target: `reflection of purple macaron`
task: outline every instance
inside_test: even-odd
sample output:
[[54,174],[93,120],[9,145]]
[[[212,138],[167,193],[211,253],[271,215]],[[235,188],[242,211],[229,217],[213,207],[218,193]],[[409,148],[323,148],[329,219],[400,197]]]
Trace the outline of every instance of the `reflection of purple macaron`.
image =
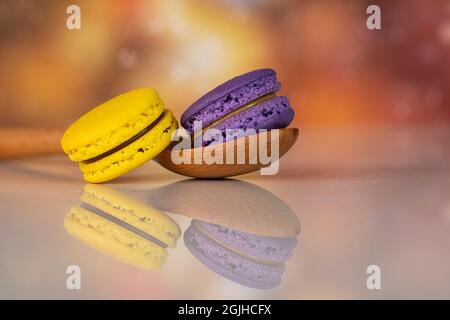
[[[276,77],[276,71],[269,69],[261,69],[238,76],[232,79],[219,86],[199,99],[184,112],[181,118],[181,125],[193,135],[194,133],[194,125],[196,121],[201,121],[202,129],[218,129],[221,133],[222,137],[222,141],[227,141],[225,129],[242,129],[242,131],[252,129],[256,130],[263,129],[269,129],[284,128],[288,126],[294,117],[294,111],[290,106],[289,101],[286,97],[280,96],[276,96],[276,92],[280,90],[281,86]],[[207,145],[215,142],[219,142],[218,136],[214,134],[204,137],[203,145]]]
[[292,256],[292,252],[297,243],[296,237],[286,238],[282,238],[264,237],[253,235],[214,224],[193,220],[190,226],[184,233],[184,241],[186,246],[194,256],[210,269],[228,279],[249,287],[261,289],[268,289],[278,286],[285,269],[284,262]]

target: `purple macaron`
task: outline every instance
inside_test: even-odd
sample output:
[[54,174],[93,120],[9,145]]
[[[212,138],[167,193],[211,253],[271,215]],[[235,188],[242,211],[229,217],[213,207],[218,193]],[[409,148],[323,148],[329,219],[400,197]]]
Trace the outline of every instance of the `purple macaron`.
[[203,145],[229,140],[225,130],[238,129],[242,132],[253,130],[286,128],[293,121],[294,113],[287,98],[283,96],[276,96],[276,92],[280,91],[281,85],[277,79],[275,70],[269,69],[259,69],[236,77],[222,84],[203,96],[193,104],[182,114],[180,124],[194,136],[194,124],[201,120],[201,129],[218,129],[203,137]]
[[195,257],[207,267],[213,271],[228,279],[248,287],[260,289],[268,289],[276,287],[280,284],[282,275],[285,270],[285,263],[292,255],[293,250],[297,243],[296,237],[284,238],[263,237],[254,235],[231,229],[221,226],[197,220],[192,220],[190,227],[184,232],[184,241],[186,246]]

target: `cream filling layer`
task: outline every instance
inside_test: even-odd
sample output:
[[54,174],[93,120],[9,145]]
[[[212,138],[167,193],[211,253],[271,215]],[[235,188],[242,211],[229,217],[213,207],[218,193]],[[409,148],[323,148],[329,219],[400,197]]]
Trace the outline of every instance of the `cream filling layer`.
[[164,110],[158,117],[158,118],[145,128],[136,134],[136,135],[115,147],[93,158],[82,161],[80,161],[86,164],[87,164],[95,162],[112,154],[124,148],[129,145],[143,136],[156,126],[161,119],[162,119],[166,112],[166,110]]
[[228,119],[253,107],[264,102],[272,99],[276,97],[276,94],[273,92],[270,93],[265,95],[258,98],[247,103],[235,110],[221,117],[206,127],[199,131],[194,133],[193,139],[194,141],[201,137],[203,134],[203,132],[218,125]]
[[162,248],[167,248],[167,245],[158,239],[149,234],[148,234],[141,230],[125,222],[120,219],[113,216],[98,208],[86,203],[81,203],[80,207],[97,215],[117,225],[122,227],[135,234],[139,236],[156,244]]

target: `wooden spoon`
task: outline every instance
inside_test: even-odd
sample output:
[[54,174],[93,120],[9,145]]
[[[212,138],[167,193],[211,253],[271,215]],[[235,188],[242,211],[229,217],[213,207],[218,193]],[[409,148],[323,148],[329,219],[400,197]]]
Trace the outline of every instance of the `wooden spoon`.
[[[202,148],[182,150],[183,154],[191,159],[191,164],[174,164],[171,157],[172,147],[167,148],[159,155],[154,160],[167,169],[178,174],[198,178],[221,178],[239,175],[256,171],[270,164],[262,164],[258,156],[256,163],[250,163],[249,159],[250,152],[257,152],[259,155],[259,136],[262,134],[257,134],[256,150],[253,150],[249,137],[243,137],[233,141],[229,141],[222,144],[223,154],[223,164],[209,164],[204,161],[212,157],[207,151],[211,146]],[[10,128],[0,127],[0,159],[13,157],[37,155],[62,153],[59,141],[64,131],[63,129],[43,128]],[[297,128],[288,128],[284,129],[279,129],[279,159],[293,146],[297,139],[299,132]],[[245,146],[245,159],[244,164],[226,164],[226,154],[228,148],[233,148],[236,161],[237,149],[242,141]],[[267,154],[270,155],[271,142],[270,144],[271,133],[268,130]],[[202,160],[200,164],[194,163],[194,158],[198,158],[200,155]]]
[[[211,151],[207,149],[212,147],[219,148],[213,145],[207,147],[187,149],[178,151],[180,156],[191,159],[190,163],[175,164],[172,160],[171,155],[173,146],[166,149],[155,158],[154,160],[167,169],[178,174],[198,178],[221,178],[239,175],[256,171],[266,166],[270,165],[270,163],[263,164],[258,155],[256,163],[250,163],[250,152],[257,152],[259,155],[259,140],[262,133],[257,133],[257,144],[251,144],[249,136],[225,142],[221,145],[222,149],[222,164],[211,163]],[[298,137],[299,130],[296,128],[288,128],[284,129],[279,129],[279,159],[294,145]],[[236,159],[238,144],[242,142],[245,146],[245,160],[243,164],[238,164],[234,161],[234,164],[226,164],[226,157],[227,150],[234,149],[234,160]],[[271,145],[271,132],[268,130],[267,154],[270,155]],[[195,158],[201,163],[194,163]]]
[[39,155],[63,153],[59,142],[65,130],[57,128],[32,128],[10,127],[0,127],[0,159],[24,156]]

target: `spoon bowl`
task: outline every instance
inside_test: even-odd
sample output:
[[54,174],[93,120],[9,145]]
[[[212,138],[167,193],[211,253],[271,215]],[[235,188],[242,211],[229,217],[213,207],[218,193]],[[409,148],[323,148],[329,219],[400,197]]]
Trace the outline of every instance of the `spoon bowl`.
[[[189,159],[189,161],[177,164],[172,161],[172,154],[173,146],[166,149],[157,156],[154,160],[167,169],[175,173],[191,177],[207,179],[231,177],[256,171],[271,164],[261,160],[263,159],[259,156],[261,151],[269,157],[271,156],[271,131],[267,131],[267,137],[265,149],[261,150],[260,143],[262,133],[258,133],[252,136],[247,136],[225,142],[219,145],[212,145],[205,147],[177,150],[181,159]],[[278,129],[279,133],[279,159],[293,146],[297,139],[299,134],[298,128],[286,128],[284,129]],[[233,163],[227,163],[226,154],[231,151],[234,151],[234,159]],[[237,163],[238,149],[244,151],[240,163]],[[214,161],[218,159],[223,161]]]

